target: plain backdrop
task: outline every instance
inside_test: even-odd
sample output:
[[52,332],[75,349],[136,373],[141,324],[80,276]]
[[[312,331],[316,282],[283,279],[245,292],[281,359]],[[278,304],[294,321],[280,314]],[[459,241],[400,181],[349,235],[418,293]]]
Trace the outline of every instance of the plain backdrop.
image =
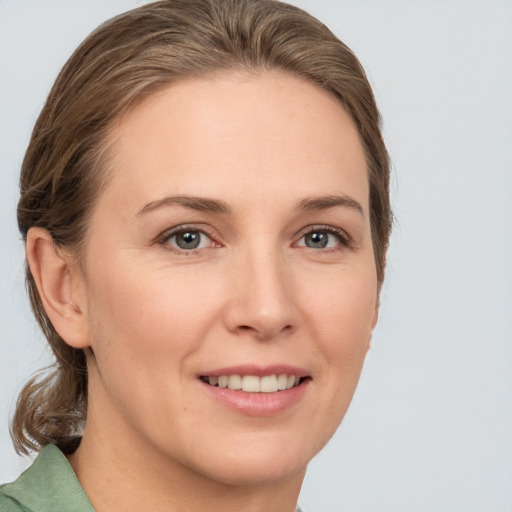
[[[382,303],[381,317],[355,399],[337,434],[310,466],[301,497],[302,505],[310,512],[511,512],[512,504],[512,2],[507,0],[294,0],[295,4],[316,15],[355,51],[366,68],[384,119],[384,132],[394,164],[392,191],[396,218]],[[59,70],[78,43],[102,20],[145,2],[129,0],[0,0],[0,413],[0,482],[10,481],[30,462],[14,455],[7,424],[19,389],[32,372],[52,360],[31,316],[23,282],[23,249],[15,223],[19,168],[33,123]]]

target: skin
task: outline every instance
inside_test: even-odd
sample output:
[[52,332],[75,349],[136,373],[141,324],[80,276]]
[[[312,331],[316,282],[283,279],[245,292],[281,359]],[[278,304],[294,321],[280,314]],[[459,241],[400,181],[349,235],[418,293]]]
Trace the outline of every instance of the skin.
[[[232,74],[177,83],[143,101],[116,123],[111,132],[111,177],[95,205],[86,243],[85,260],[79,266],[72,256],[56,252],[45,230],[33,229],[28,235],[27,254],[49,316],[62,337],[72,346],[86,349],[89,367],[89,412],[83,442],[69,460],[97,512],[146,510],[293,512],[308,462],[327,442],[341,422],[355,390],[377,316],[377,282],[369,222],[368,183],[364,153],[355,126],[340,104],[324,91],[297,78],[274,72],[254,74]],[[211,398],[198,376],[212,369],[249,363],[263,366],[286,363],[306,370],[309,378],[300,402],[269,416],[247,416]],[[197,250],[181,250],[170,230],[182,227],[205,232]],[[179,195],[219,200],[228,212],[211,211],[161,199]],[[326,248],[311,247],[312,232],[328,238]],[[336,205],[324,198],[341,198]]]

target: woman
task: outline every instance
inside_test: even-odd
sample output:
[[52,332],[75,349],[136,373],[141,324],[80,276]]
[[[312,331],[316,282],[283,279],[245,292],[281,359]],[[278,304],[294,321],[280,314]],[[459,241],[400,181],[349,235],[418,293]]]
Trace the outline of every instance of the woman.
[[83,42],[62,70],[39,117],[23,164],[17,221],[26,243],[28,287],[33,309],[58,361],[54,372],[44,379],[30,381],[20,395],[12,429],[18,451],[41,450],[33,466],[14,483],[0,488],[1,510],[97,510],[198,510],[294,511],[308,462],[323,447],[341,422],[354,392],[377,316],[390,224],[388,156],[379,130],[379,115],[365,74],[354,55],[323,25],[300,9],[271,0],[172,0],[145,5],[103,24]]

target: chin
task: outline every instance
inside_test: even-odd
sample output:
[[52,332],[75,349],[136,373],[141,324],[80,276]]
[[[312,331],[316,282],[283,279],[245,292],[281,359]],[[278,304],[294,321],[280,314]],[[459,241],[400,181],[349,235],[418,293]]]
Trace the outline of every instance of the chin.
[[220,467],[213,468],[205,473],[209,478],[227,485],[236,486],[259,486],[270,485],[296,478],[303,478],[308,464],[298,464],[293,462],[274,458],[270,461],[268,460],[263,463],[240,459],[236,461],[228,462]]
[[325,443],[318,447],[311,446],[311,442],[291,442],[278,436],[273,439],[260,433],[251,440],[235,440],[227,446],[221,447],[220,442],[216,451],[202,458],[200,472],[217,481],[230,485],[268,485],[295,478],[303,478],[309,462]]

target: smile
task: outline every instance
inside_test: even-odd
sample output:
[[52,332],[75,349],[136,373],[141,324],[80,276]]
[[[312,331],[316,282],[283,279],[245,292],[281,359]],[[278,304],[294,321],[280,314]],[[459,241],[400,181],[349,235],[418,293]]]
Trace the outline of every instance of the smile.
[[202,381],[212,386],[222,388],[250,393],[273,393],[290,389],[299,385],[305,379],[297,376],[283,373],[278,375],[276,374],[262,376],[250,375],[237,375],[203,376],[200,377]]

